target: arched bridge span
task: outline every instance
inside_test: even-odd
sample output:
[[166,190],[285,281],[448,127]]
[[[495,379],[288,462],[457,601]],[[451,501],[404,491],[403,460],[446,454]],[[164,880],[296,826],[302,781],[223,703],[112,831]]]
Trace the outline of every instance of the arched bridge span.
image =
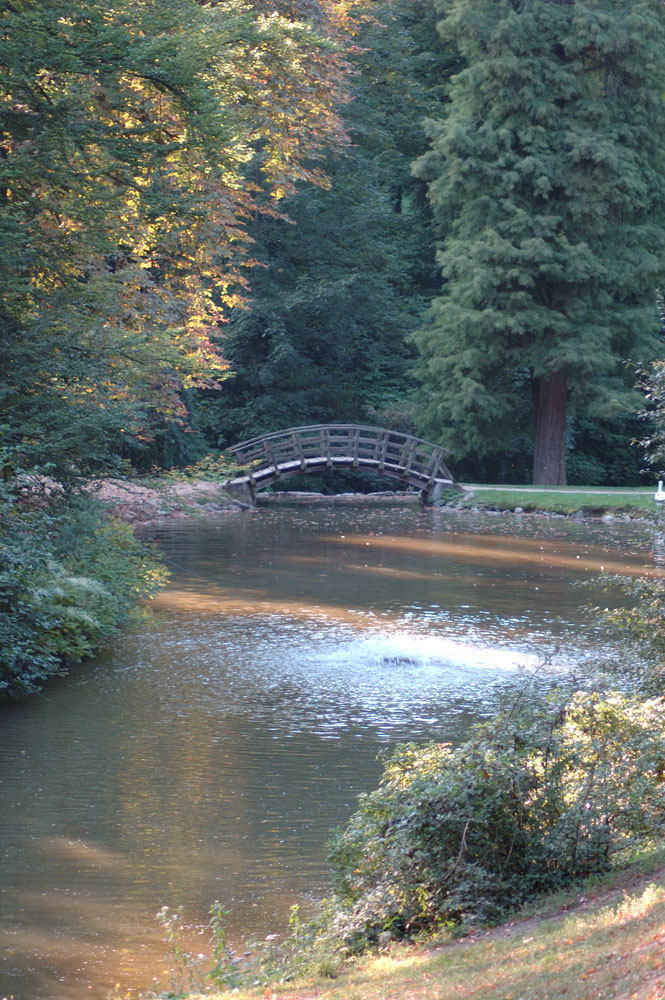
[[229,450],[243,470],[240,475],[226,484],[228,489],[237,496],[252,500],[254,492],[291,476],[324,471],[328,469],[370,469],[421,490],[427,500],[436,489],[456,488],[457,484],[444,461],[445,448],[410,435],[382,428],[353,424],[325,424],[294,427],[235,444]]

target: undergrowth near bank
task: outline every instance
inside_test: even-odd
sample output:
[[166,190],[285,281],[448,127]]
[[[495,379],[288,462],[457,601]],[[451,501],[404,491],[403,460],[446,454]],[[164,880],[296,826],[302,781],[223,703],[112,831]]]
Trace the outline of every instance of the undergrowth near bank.
[[387,763],[379,790],[361,798],[359,809],[332,843],[332,859],[336,867],[334,931],[349,951],[362,950],[388,930],[395,938],[438,929],[487,925],[503,918],[509,911],[540,894],[567,887],[589,875],[608,871],[616,854],[642,837],[659,834],[665,823],[665,702],[659,698],[645,700],[616,692],[577,691],[566,697],[561,692],[521,699],[475,730],[461,747],[440,744],[401,746]]
[[36,691],[48,678],[64,671],[66,666],[94,653],[138,613],[138,602],[153,593],[164,581],[167,574],[154,549],[136,539],[130,526],[109,518],[103,505],[85,496],[59,494],[48,496],[34,491],[27,497],[14,489],[2,488],[0,502],[0,696],[16,696]]
[[606,885],[588,886],[576,896],[556,896],[555,905],[542,912],[518,914],[507,924],[458,940],[440,936],[423,941],[393,943],[346,966],[336,979],[322,979],[314,973],[296,983],[249,989],[218,989],[210,984],[190,995],[192,999],[206,996],[207,1000],[251,1000],[259,996],[290,1000],[454,1000],[553,1000],[590,1000],[597,997],[606,1000],[660,1000],[665,994],[665,870],[659,869],[647,881],[639,877],[630,883],[618,875]]

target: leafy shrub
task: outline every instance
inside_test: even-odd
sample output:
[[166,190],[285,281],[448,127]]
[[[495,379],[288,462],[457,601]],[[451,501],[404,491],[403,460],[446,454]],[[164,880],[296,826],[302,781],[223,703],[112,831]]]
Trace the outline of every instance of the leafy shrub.
[[44,680],[94,652],[129,620],[139,599],[151,595],[166,575],[154,552],[135,538],[129,526],[105,518],[103,506],[89,499],[60,498],[27,510],[7,490],[3,497],[0,530],[0,695],[21,695],[38,689]]
[[607,590],[620,593],[629,598],[628,605],[615,609],[595,609],[597,617],[619,643],[622,648],[621,654],[613,660],[604,662],[605,671],[619,676],[624,684],[628,684],[648,695],[657,695],[665,692],[665,581],[648,577],[634,578],[618,575],[606,575],[600,578]]
[[539,893],[564,887],[587,875],[607,870],[615,853],[641,836],[659,831],[665,822],[665,700],[642,701],[622,694],[576,693],[561,705],[535,700],[476,728],[471,738],[457,749],[445,744],[402,745],[387,763],[379,789],[361,798],[360,808],[333,841],[331,857],[337,869],[333,931],[352,951],[376,940],[384,930],[400,937],[444,925],[469,925],[496,921],[516,906]]

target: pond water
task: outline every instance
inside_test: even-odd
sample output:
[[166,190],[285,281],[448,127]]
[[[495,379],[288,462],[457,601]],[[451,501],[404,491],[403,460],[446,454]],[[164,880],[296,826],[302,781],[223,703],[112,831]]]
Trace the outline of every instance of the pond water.
[[400,739],[462,740],[471,722],[488,712],[493,693],[520,671],[551,655],[554,670],[594,639],[577,635],[587,605],[605,600],[597,590],[579,591],[574,585],[601,572],[655,572],[662,561],[662,537],[648,524],[497,516],[412,508],[272,507],[232,514],[216,520],[165,524],[152,532],[173,572],[169,586],[154,602],[155,612],[140,629],[119,639],[105,654],[50,684],[42,694],[0,709],[0,995],[23,1000],[78,1000],[150,985],[169,965],[155,913],[162,906],[183,906],[188,921],[201,923],[215,898],[232,910],[231,932],[264,935],[283,926],[290,906],[298,902],[306,910],[330,885],[325,846],[329,831],[349,818],[359,793],[375,787],[381,769],[376,755]]

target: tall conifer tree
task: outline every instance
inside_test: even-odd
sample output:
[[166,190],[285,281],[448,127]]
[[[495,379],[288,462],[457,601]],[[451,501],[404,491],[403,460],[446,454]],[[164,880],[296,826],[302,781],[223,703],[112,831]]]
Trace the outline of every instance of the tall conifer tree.
[[662,277],[665,249],[665,7],[651,0],[629,4],[608,0],[439,0],[441,38],[457,46],[466,65],[453,81],[444,119],[427,122],[432,149],[415,164],[416,173],[427,180],[441,238],[442,291],[417,335],[424,386],[429,396],[429,429],[461,451],[485,452],[502,447],[533,411],[534,483],[565,484],[565,447],[568,406],[625,405],[627,390],[622,379],[622,359],[651,357],[655,349],[655,290]]

